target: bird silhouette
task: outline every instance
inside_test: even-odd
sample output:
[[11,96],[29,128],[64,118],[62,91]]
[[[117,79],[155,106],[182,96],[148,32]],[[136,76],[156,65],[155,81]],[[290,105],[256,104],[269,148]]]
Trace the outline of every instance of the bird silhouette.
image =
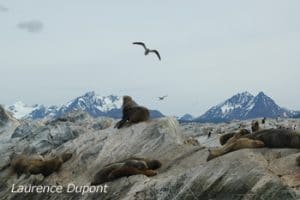
[[159,100],[163,100],[168,96],[166,95],[164,96],[158,97]]
[[144,54],[145,56],[149,54],[150,53],[155,53],[159,59],[160,61],[161,59],[160,55],[158,51],[154,49],[150,49],[146,47],[146,45],[142,42],[133,42],[133,44],[138,45],[139,45],[143,46],[145,50]]

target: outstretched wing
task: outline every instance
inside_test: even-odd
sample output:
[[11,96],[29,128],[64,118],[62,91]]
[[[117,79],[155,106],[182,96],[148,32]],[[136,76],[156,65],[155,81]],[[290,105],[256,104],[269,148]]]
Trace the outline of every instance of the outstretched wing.
[[159,59],[160,61],[161,59],[159,52],[156,50],[151,50],[148,52],[152,52],[156,54]]
[[165,97],[166,99],[167,95],[163,96],[157,98],[160,100],[164,100]]
[[145,50],[147,49],[145,44],[142,42],[132,42],[134,43],[132,44],[139,45],[143,46]]

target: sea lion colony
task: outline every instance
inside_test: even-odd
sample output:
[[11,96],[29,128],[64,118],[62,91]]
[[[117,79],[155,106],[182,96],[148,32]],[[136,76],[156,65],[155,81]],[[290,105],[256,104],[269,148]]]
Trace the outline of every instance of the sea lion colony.
[[[230,152],[245,148],[258,148],[262,147],[279,148],[300,148],[300,134],[290,129],[272,129],[260,130],[259,123],[258,121],[252,121],[251,127],[252,133],[251,133],[246,129],[242,129],[237,132],[229,133],[225,134],[220,137],[220,143],[222,147],[215,149],[209,150],[207,161]],[[121,177],[129,176],[139,174],[143,174],[149,177],[154,176],[158,173],[155,170],[161,167],[161,162],[157,160],[152,160],[141,158],[132,157],[127,159],[106,165],[96,173],[90,185],[96,185],[115,180]],[[63,163],[71,158],[73,154],[66,152],[61,155],[53,158],[47,159],[40,157],[29,156],[23,154],[12,160],[10,164],[14,172],[19,176],[24,173],[28,175],[31,174],[41,174],[46,177],[55,172],[59,171]],[[149,111],[147,108],[140,106],[129,96],[124,96],[123,99],[122,111],[123,115],[121,120],[114,126],[118,129],[132,124],[149,120]],[[193,140],[190,138],[183,143],[188,144],[199,145],[198,141]],[[300,166],[300,155],[296,160],[296,164]]]
[[209,154],[207,160],[208,161],[212,159],[225,154],[239,149],[248,148],[258,148],[262,147],[277,148],[300,148],[300,133],[294,131],[289,129],[267,129],[265,130],[261,130],[251,134],[240,131],[236,133],[230,133],[226,134],[220,138],[220,143],[224,145],[220,148],[209,150]]

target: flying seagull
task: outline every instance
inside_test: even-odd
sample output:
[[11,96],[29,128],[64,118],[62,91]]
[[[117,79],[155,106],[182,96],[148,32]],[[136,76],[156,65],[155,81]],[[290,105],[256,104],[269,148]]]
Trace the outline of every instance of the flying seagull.
[[168,96],[166,95],[164,96],[158,97],[159,100],[163,100]]
[[160,55],[158,51],[153,49],[148,49],[144,43],[142,42],[133,42],[133,44],[138,45],[139,45],[143,46],[145,50],[144,54],[147,55],[150,53],[155,53],[159,59],[160,61],[161,59]]

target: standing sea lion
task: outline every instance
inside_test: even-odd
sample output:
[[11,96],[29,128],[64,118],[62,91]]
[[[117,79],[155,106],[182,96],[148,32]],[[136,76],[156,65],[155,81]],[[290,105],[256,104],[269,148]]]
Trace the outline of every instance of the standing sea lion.
[[125,96],[123,97],[122,114],[123,114],[122,118],[115,126],[115,128],[121,128],[126,124],[124,123],[129,122],[129,124],[137,123],[149,120],[150,116],[149,110],[146,107],[140,106],[129,96]]

